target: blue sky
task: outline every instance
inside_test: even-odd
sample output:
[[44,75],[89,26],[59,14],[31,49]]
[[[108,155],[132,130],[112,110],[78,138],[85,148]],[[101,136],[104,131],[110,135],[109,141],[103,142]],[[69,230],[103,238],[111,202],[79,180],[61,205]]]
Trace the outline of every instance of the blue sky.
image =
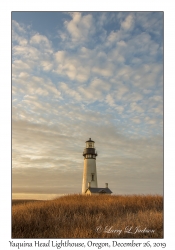
[[95,145],[98,152],[97,162],[98,186],[103,186],[106,181],[114,193],[124,194],[141,193],[163,193],[163,12],[12,12],[12,150],[13,194],[17,196],[24,195],[46,195],[81,192],[83,168],[83,158],[82,153],[85,146],[85,141],[90,137],[96,141]]

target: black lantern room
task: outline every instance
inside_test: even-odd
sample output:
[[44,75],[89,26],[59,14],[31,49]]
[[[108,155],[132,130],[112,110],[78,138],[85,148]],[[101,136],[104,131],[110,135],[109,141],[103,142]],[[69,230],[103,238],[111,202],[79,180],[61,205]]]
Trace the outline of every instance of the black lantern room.
[[91,139],[90,137],[88,141],[86,141],[86,147],[83,152],[83,155],[85,159],[96,159],[97,153],[97,152],[94,147],[94,145],[95,141],[91,140]]

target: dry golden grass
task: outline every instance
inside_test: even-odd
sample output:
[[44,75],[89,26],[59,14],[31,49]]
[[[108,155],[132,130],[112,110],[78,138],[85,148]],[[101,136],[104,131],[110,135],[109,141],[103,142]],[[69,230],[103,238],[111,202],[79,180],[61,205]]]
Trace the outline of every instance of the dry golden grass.
[[23,204],[30,202],[38,202],[38,200],[28,200],[30,199],[26,200],[18,199],[20,200],[16,199],[13,199],[15,200],[12,200],[12,205],[16,205]]
[[68,195],[49,201],[41,201],[18,204],[12,207],[12,237],[15,238],[163,238],[163,200],[162,196],[156,195],[145,195],[118,196],[104,195],[94,196],[72,195]]

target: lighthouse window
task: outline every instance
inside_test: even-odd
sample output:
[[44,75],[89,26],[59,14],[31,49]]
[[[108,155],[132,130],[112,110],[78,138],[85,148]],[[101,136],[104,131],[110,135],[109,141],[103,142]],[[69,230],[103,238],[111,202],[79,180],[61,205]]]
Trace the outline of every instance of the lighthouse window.
[[90,149],[92,146],[92,144],[89,144]]
[[92,180],[90,181],[94,181],[94,174],[92,174]]

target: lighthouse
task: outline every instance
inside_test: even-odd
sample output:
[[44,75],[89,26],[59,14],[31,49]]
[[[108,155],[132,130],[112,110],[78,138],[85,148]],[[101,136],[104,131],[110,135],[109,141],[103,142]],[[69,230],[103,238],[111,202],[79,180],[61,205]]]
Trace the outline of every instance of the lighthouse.
[[86,147],[83,152],[84,160],[83,180],[82,183],[82,194],[86,194],[85,193],[88,188],[88,187],[97,188],[98,188],[97,179],[96,163],[97,151],[96,152],[94,145],[95,143],[90,137],[88,141],[86,141]]
[[112,192],[108,187],[108,183],[105,183],[105,187],[99,188],[98,189],[97,178],[96,164],[97,150],[96,152],[94,145],[95,143],[90,137],[88,141],[86,141],[86,147],[83,152],[84,160],[83,180],[82,183],[82,194],[89,195],[96,195],[107,194],[111,194]]

